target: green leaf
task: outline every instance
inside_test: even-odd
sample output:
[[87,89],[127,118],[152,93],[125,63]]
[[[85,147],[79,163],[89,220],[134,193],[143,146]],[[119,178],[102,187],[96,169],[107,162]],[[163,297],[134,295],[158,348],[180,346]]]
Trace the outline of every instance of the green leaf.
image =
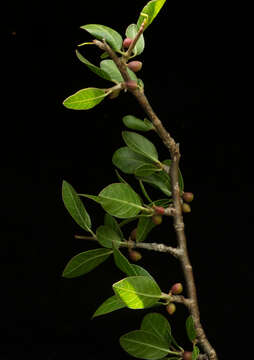
[[143,330],[148,331],[153,333],[160,338],[165,341],[168,345],[169,346],[172,340],[171,332],[171,328],[169,323],[167,319],[162,315],[158,313],[150,313],[146,315],[145,315],[142,321],[141,326],[141,330]]
[[[110,80],[116,83],[119,83],[124,81],[124,80],[118,68],[114,62],[113,60],[108,59],[100,62],[100,67],[102,70],[102,71],[106,73]],[[138,80],[135,74],[132,70],[128,69],[127,70],[127,71],[129,75],[132,80],[138,81]]]
[[120,337],[120,344],[125,351],[132,356],[136,358],[152,360],[160,359],[165,357],[169,353],[168,346],[167,342],[162,339],[162,338],[157,336],[150,332],[142,330],[136,330],[128,333]]
[[123,308],[127,306],[115,295],[114,295],[110,297],[101,304],[93,315],[92,318],[109,313]]
[[148,159],[142,155],[139,154],[135,152],[126,146],[122,147],[115,151],[113,155],[112,160],[113,164],[117,167],[123,172],[127,174],[133,174],[138,167],[145,164],[152,164],[152,162]]
[[80,196],[88,198],[100,204],[102,200],[99,196],[87,194],[77,194]]
[[62,196],[64,204],[66,208],[72,217],[80,227],[89,232],[91,232],[91,219],[78,195],[74,189],[68,182],[64,181],[63,180],[62,189]]
[[81,28],[87,31],[97,39],[101,40],[105,39],[106,41],[114,50],[119,51],[121,50],[123,40],[120,34],[116,31],[107,26],[96,24],[87,24],[89,25],[81,26]]
[[172,195],[171,190],[171,184],[169,175],[166,172],[162,171],[160,172],[154,173],[148,176],[140,177],[138,178],[141,180],[148,183],[156,188],[157,188],[163,192],[166,195],[170,197]]
[[[183,192],[184,190],[184,182],[183,177],[179,168],[178,170],[179,180],[178,178],[180,190]],[[170,167],[171,163],[171,160],[169,159],[165,160],[162,163]]]
[[135,264],[131,264],[136,274],[136,276],[146,276],[153,280],[154,281],[155,281],[151,274],[145,269],[139,265]]
[[146,210],[142,205],[140,198],[136,193],[129,185],[121,183],[117,183],[109,185],[105,188],[99,193],[99,197],[102,199],[101,204],[105,211],[111,215],[120,218],[129,218],[134,217],[142,210]]
[[119,235],[120,239],[123,239],[124,237],[121,229],[118,223],[114,217],[107,213],[105,213],[104,220],[104,224],[112,229]]
[[118,249],[114,246],[113,248],[114,260],[117,267],[128,276],[136,276],[137,274],[135,270],[135,268],[133,268],[131,264],[125,256],[121,253],[119,249]]
[[[141,54],[144,50],[145,45],[144,38],[143,34],[142,34],[136,44],[133,50],[135,56]],[[133,39],[134,39],[138,32],[138,28],[136,24],[130,24],[126,30],[126,37]]]
[[141,242],[145,240],[150,232],[156,225],[155,225],[150,217],[140,217],[138,223],[136,237],[136,241],[139,242]]
[[157,302],[161,295],[161,291],[159,287],[155,281],[150,278],[146,276],[131,276],[133,277],[128,277],[121,280],[113,285],[113,289],[114,291],[126,305],[128,307],[132,309],[141,309],[149,307],[153,305]]
[[134,174],[135,176],[140,177],[150,176],[152,174],[156,172],[161,171],[161,169],[157,169],[159,168],[154,164],[142,164],[142,165],[135,169]]
[[71,278],[78,277],[87,273],[94,269],[96,267],[107,259],[112,252],[112,250],[101,248],[97,249],[95,249],[84,252],[77,255],[72,258],[67,264],[63,272],[63,277],[67,278]]
[[106,79],[107,80],[111,81],[111,79],[109,75],[99,67],[98,67],[94,65],[89,61],[86,59],[76,50],[76,54],[79,60],[85,64],[89,69],[102,78]]
[[123,119],[122,119],[125,126],[133,130],[143,131],[147,132],[145,131],[153,130],[154,128],[153,124],[148,120],[146,118],[144,121],[136,117],[131,115],[126,115],[128,116],[124,116]]
[[196,332],[193,319],[191,315],[187,318],[186,323],[186,331],[189,339],[192,343],[196,338]]
[[123,139],[128,147],[132,150],[136,152],[153,161],[158,163],[158,154],[156,149],[153,143],[149,140],[143,136],[135,132],[123,131],[122,134]]
[[[144,20],[147,19],[147,22],[145,26],[145,29],[150,25],[158,14],[161,9],[166,1],[167,0],[152,0],[147,3],[141,12],[137,23],[138,29],[139,29]],[[146,16],[142,15],[145,14],[146,14]]]
[[195,345],[194,344],[192,355],[192,360],[197,360],[200,352],[198,347]]
[[66,98],[63,103],[64,106],[70,109],[79,110],[85,110],[90,109],[97,105],[98,104],[108,95],[103,89],[93,88],[88,88],[80,90],[79,91],[72,95]]
[[103,225],[101,226],[99,226],[96,231],[96,236],[99,243],[104,247],[108,248],[112,248],[113,246],[113,241],[117,247],[118,245],[119,247],[121,240],[121,239],[118,233],[117,233],[111,228],[107,226]]

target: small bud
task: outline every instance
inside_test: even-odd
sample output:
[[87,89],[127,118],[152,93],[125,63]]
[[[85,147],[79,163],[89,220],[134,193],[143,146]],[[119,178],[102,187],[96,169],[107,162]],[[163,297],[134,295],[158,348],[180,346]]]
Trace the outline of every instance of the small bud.
[[142,257],[141,253],[137,251],[133,250],[130,250],[129,252],[129,256],[131,260],[135,262],[139,261]]
[[153,205],[153,208],[157,214],[163,215],[165,212],[165,208],[164,208],[160,206]]
[[183,289],[183,287],[181,283],[178,283],[174,284],[171,288],[171,293],[175,295],[178,295],[182,293]]
[[118,90],[112,91],[109,96],[110,99],[114,99],[118,97],[121,91],[119,88]]
[[183,358],[183,360],[192,360],[192,352],[186,351],[184,351]]
[[132,61],[127,64],[128,68],[134,72],[137,72],[141,70],[143,64],[141,63],[143,62],[137,61]]
[[188,203],[192,202],[194,198],[194,194],[190,192],[184,192],[182,196],[183,200]]
[[132,230],[130,236],[130,237],[132,241],[136,241],[137,232],[137,228],[136,228]]
[[123,42],[123,47],[125,48],[129,48],[129,47],[131,44],[133,40],[130,38],[125,38]]
[[125,84],[126,88],[132,90],[134,90],[138,88],[138,85],[136,81],[134,80],[128,80],[130,81],[126,81]]
[[152,220],[155,225],[160,225],[162,222],[162,216],[160,215],[153,215],[152,218]]
[[166,309],[169,314],[169,315],[173,315],[176,310],[176,307],[174,303],[171,303],[167,305],[166,308]]
[[191,208],[189,204],[185,203],[183,203],[182,206],[182,211],[185,213],[190,213],[191,212]]

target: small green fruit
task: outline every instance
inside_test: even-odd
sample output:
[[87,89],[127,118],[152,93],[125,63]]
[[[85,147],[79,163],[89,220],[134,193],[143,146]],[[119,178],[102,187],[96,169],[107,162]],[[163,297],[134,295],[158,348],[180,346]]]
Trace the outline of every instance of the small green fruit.
[[162,222],[162,216],[160,215],[153,215],[152,218],[152,220],[155,225],[160,225]]
[[134,72],[137,72],[141,70],[143,64],[141,63],[143,62],[137,61],[132,61],[127,64],[128,68]]
[[131,260],[135,262],[139,261],[142,257],[141,253],[137,251],[133,250],[130,250],[129,252],[129,256]]
[[190,192],[184,192],[182,196],[183,200],[188,203],[192,202],[194,198],[194,194]]
[[186,351],[185,351],[183,355],[183,360],[192,360],[192,352]]
[[166,309],[169,314],[169,315],[173,315],[175,313],[176,309],[176,307],[174,303],[171,303],[167,305],[166,308]]
[[133,40],[130,38],[125,38],[123,42],[123,47],[125,48],[129,48],[129,47],[131,44]]
[[182,211],[185,213],[190,213],[191,212],[191,208],[189,204],[185,203],[183,203],[182,206]]
[[175,295],[178,295],[182,293],[183,289],[183,287],[181,283],[177,283],[173,285],[171,289],[171,293]]
[[136,241],[137,232],[137,228],[136,228],[132,230],[130,236],[130,237],[132,241]]

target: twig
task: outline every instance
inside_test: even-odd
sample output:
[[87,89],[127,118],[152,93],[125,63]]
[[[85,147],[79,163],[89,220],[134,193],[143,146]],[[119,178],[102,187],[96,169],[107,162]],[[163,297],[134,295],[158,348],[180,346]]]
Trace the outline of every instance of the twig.
[[123,56],[125,59],[127,61],[131,55],[132,52],[137,42],[143,33],[144,31],[145,25],[147,21],[147,19],[145,19],[141,25],[139,29],[139,30],[134,38],[131,43],[125,55]]

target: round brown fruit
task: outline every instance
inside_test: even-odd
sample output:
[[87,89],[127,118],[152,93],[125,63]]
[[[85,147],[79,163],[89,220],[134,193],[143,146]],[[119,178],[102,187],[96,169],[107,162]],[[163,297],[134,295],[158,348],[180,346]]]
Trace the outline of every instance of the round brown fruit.
[[176,309],[176,307],[174,303],[171,303],[167,305],[166,308],[166,309],[169,314],[169,315],[173,315],[175,313]]
[[192,352],[186,351],[185,351],[183,355],[183,360],[192,360]]
[[177,283],[173,285],[171,289],[171,293],[175,295],[178,295],[182,293],[183,289],[183,287],[181,283]]
[[185,213],[190,213],[191,212],[191,208],[189,204],[185,203],[183,203],[182,206],[182,211]]
[[137,251],[133,250],[130,250],[129,252],[129,256],[131,260],[135,262],[139,261],[142,257],[141,253]]
[[125,48],[129,48],[129,47],[131,44],[133,40],[130,38],[125,38],[123,42],[123,47]]
[[160,225],[162,222],[162,216],[160,215],[153,215],[152,218],[152,220],[155,225]]
[[137,72],[141,70],[143,64],[141,63],[143,62],[137,61],[132,61],[127,64],[128,68],[134,72]]
[[192,202],[194,198],[194,194],[190,192],[184,192],[182,196],[183,200],[188,203]]

